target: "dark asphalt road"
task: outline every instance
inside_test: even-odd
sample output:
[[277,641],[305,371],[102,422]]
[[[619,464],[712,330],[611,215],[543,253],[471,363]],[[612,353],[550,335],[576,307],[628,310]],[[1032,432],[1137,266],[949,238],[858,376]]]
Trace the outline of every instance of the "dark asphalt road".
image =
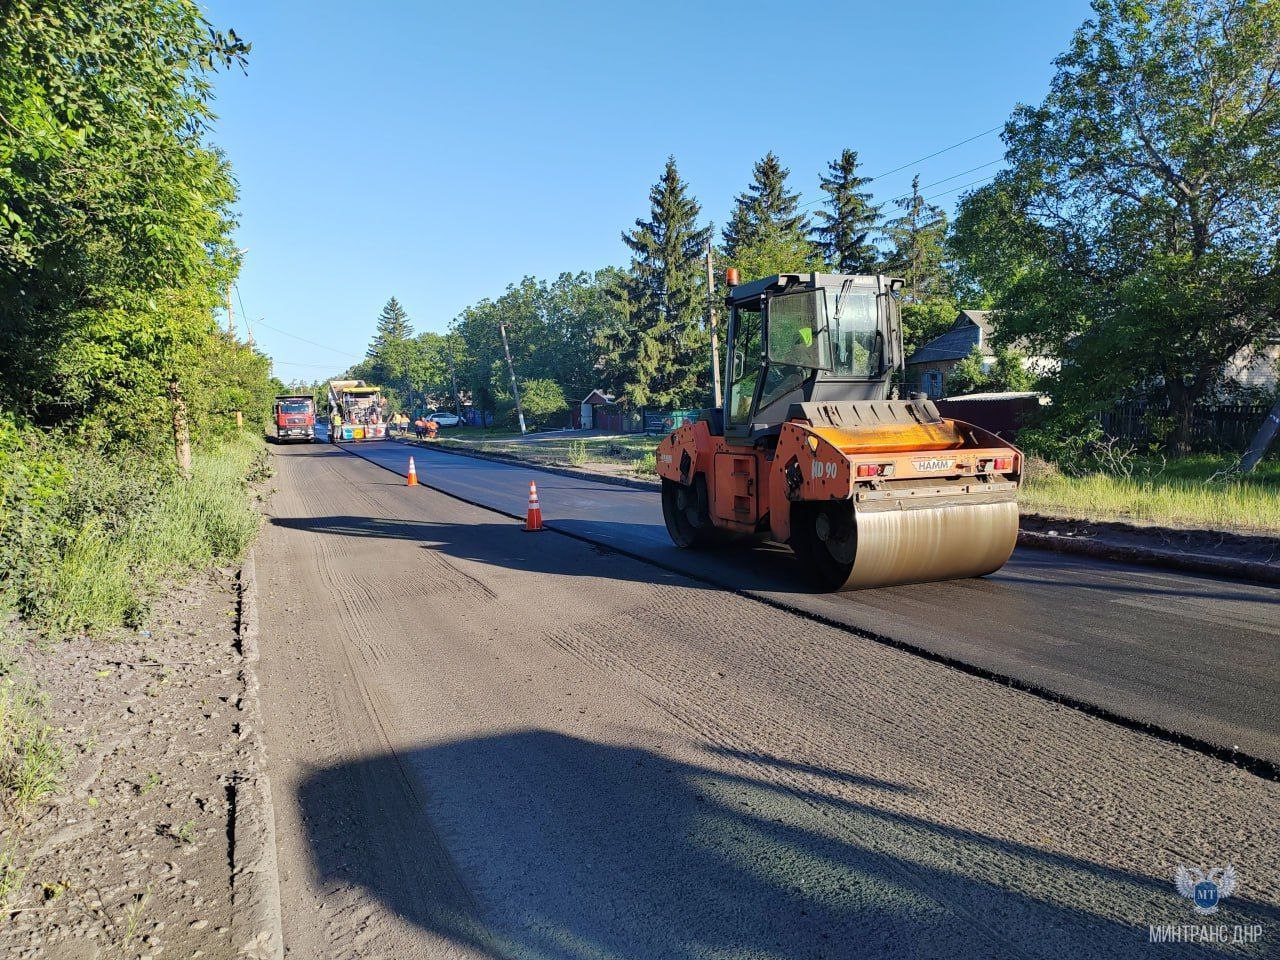
[[531,468],[379,442],[342,447],[402,475],[412,454],[427,485],[509,514],[524,514],[530,478],[537,480],[544,517],[550,526],[730,588],[742,590],[851,628],[897,641],[1096,707],[1115,715],[1280,765],[1280,590],[1270,587],[1022,548],[1002,570],[986,578],[831,594],[816,593],[805,584],[788,550],[774,546],[700,553],[677,550],[667,537],[657,496],[647,491],[551,474]]

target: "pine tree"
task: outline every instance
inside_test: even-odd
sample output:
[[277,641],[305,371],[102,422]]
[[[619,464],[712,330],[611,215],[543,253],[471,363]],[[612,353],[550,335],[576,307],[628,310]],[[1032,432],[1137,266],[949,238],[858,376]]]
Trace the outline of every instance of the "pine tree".
[[632,253],[631,264],[615,298],[621,315],[619,325],[602,341],[614,391],[634,404],[678,405],[704,401],[709,379],[709,338],[703,324],[703,251],[711,229],[696,225],[701,208],[680,177],[674,157],[669,157],[662,177],[650,190],[650,219],[637,219],[634,229],[623,232],[622,239]]
[[871,204],[872,193],[863,189],[871,180],[858,175],[859,161],[857,151],[845,149],[837,160],[828,164],[828,173],[820,179],[820,188],[829,195],[826,203],[832,209],[816,211],[819,223],[812,232],[826,262],[839,272],[850,274],[868,274],[876,272],[879,260],[879,252],[870,238],[877,229],[880,217],[880,207]]
[[803,238],[807,235],[809,228],[806,215],[797,212],[799,194],[788,190],[786,182],[790,171],[783,167],[778,157],[771,151],[753,166],[753,179],[746,192],[737,196],[731,219],[722,232],[726,256],[731,260],[746,248],[777,236],[797,235]]
[[912,181],[911,193],[895,201],[903,213],[886,226],[885,232],[893,247],[890,265],[892,271],[901,273],[905,281],[904,294],[909,301],[920,303],[932,297],[947,296],[950,292],[949,276],[945,263],[946,214],[941,208],[927,203],[920,193],[918,174]]
[[375,361],[384,354],[389,345],[406,342],[413,337],[413,331],[406,312],[393,295],[384,306],[378,318],[375,335],[368,348],[367,358]]

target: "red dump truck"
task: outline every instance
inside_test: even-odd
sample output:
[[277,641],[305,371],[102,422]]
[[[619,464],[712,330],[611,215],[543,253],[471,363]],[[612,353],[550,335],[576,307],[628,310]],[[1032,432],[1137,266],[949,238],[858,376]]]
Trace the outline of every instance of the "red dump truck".
[[316,410],[313,396],[309,395],[276,395],[273,407],[273,439],[277,441],[298,440],[312,443],[315,438]]

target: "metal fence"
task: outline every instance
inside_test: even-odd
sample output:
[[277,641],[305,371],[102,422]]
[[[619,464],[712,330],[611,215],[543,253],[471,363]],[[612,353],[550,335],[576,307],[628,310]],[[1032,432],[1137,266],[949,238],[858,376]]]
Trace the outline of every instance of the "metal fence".
[[[1241,452],[1247,448],[1255,432],[1270,408],[1264,404],[1222,404],[1194,408],[1191,443],[1193,450],[1204,452]],[[1102,428],[1110,435],[1139,443],[1160,441],[1167,432],[1171,417],[1168,403],[1131,402],[1119,404],[1100,415]]]

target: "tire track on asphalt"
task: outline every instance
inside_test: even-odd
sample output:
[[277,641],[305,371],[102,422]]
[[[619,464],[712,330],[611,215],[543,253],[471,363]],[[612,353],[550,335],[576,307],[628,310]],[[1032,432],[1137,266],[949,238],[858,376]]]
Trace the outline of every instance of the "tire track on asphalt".
[[[321,676],[312,688],[323,709],[311,712],[307,729],[327,768],[345,768],[379,752],[395,758],[397,773],[395,784],[355,784],[358,803],[345,793],[334,798],[343,810],[310,827],[320,848],[346,850],[352,860],[363,858],[396,865],[400,855],[396,838],[384,839],[375,832],[375,842],[365,850],[353,850],[348,833],[353,825],[370,817],[386,822],[403,822],[410,807],[427,833],[433,832],[423,801],[396,745],[387,697],[368,677],[367,668],[390,660],[390,650],[366,624],[391,622],[384,597],[369,578],[345,573],[343,565],[354,561],[358,536],[349,532],[315,532],[308,536],[315,549],[304,554],[303,580],[314,578],[337,617],[324,618],[335,629],[320,631],[310,655]],[[316,875],[313,880],[333,884],[327,895],[332,905],[323,918],[324,942],[323,955],[348,960],[401,960],[399,949],[388,953],[372,953],[373,941],[386,933],[376,921],[380,909],[360,883]],[[328,514],[323,495],[324,485],[303,481],[289,485],[298,495],[286,497],[275,515],[289,521]],[[321,460],[326,478],[355,493],[354,499],[377,516],[386,516],[382,503],[349,482],[331,462]],[[470,892],[444,856],[433,863],[442,875],[452,876],[450,897],[475,907]],[[360,869],[349,863],[335,872],[355,877]],[[412,873],[402,864],[388,868],[408,878]],[[483,932],[474,934],[482,943]],[[433,848],[444,850],[437,840]]]

